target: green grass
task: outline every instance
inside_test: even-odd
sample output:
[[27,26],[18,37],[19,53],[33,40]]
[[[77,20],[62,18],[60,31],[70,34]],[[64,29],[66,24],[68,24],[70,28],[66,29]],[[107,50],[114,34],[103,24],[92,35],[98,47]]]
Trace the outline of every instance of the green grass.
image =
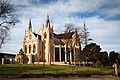
[[[69,66],[61,65],[44,65],[46,66],[40,65],[36,65],[38,64],[34,65],[22,64],[23,65],[15,64],[4,64],[6,65],[1,66],[3,65],[0,65],[0,74],[113,74],[113,69],[107,68],[96,68],[92,67],[78,66],[71,66],[67,65]],[[20,67],[21,65],[21,69],[20,71]]]

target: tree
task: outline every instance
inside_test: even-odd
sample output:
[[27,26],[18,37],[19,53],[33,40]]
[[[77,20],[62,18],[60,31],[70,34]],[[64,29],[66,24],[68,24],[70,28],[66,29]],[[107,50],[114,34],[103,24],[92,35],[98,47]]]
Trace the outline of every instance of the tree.
[[86,61],[89,62],[89,61],[92,62],[96,63],[99,59],[98,56],[101,50],[100,46],[95,43],[91,43],[91,44],[85,46],[85,48],[83,48],[83,53]]
[[88,43],[88,41],[94,40],[90,38],[89,39],[90,32],[88,32],[88,28],[87,28],[84,20],[84,24],[80,34],[80,39],[82,44],[85,44],[85,47]]
[[1,49],[3,44],[7,41],[9,40],[9,35],[11,27],[17,23],[18,23],[18,19],[17,21],[16,16],[14,12],[15,12],[15,6],[10,3],[10,1],[6,0],[0,0],[0,49]]
[[109,62],[108,59],[108,54],[105,50],[105,52],[100,52],[99,55],[99,60],[103,66],[103,67],[107,66]]
[[22,47],[19,52],[20,58],[20,63],[23,63],[24,59],[23,61],[24,53],[22,49]]
[[24,55],[23,49],[22,51],[22,47],[19,52],[19,54],[17,54],[17,60],[18,62],[23,64],[28,62],[28,57],[27,57],[25,53]]
[[120,66],[120,54],[118,54],[118,63]]
[[117,63],[118,57],[118,53],[114,51],[111,51],[109,54],[109,59],[110,65],[114,65],[112,64]]
[[[72,23],[67,23],[69,24],[65,24],[65,29],[64,34],[65,32],[65,37],[66,41],[65,39],[66,49],[66,54],[68,54],[68,55],[69,65],[71,61],[70,60],[70,54],[72,53],[72,49],[76,46],[74,45],[80,46],[80,41],[78,33],[78,29],[74,26],[76,25]],[[80,51],[78,50],[81,50],[81,46],[80,49],[77,49],[75,55],[75,60],[73,61],[78,62],[79,62],[80,56]],[[71,39],[72,32],[73,33],[75,33],[75,35],[74,39]]]

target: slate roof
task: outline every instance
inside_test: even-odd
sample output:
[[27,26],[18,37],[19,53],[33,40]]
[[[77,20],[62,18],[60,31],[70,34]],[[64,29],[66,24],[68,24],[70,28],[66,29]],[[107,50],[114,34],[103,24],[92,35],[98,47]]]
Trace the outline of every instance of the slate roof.
[[56,37],[58,39],[71,39],[73,34],[76,32],[69,32],[69,33],[57,34],[54,33],[54,37]]

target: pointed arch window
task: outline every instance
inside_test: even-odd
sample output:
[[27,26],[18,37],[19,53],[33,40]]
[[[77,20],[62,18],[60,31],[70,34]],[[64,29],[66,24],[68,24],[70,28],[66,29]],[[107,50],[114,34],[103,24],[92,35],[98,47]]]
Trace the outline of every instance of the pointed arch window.
[[29,45],[29,53],[31,53],[31,45]]
[[36,45],[34,43],[33,48],[33,53],[37,52],[36,51]]
[[47,38],[47,35],[45,31],[44,36],[44,38]]
[[27,52],[27,46],[26,44],[24,48],[25,52],[26,54]]
[[52,33],[50,33],[50,39],[52,39]]

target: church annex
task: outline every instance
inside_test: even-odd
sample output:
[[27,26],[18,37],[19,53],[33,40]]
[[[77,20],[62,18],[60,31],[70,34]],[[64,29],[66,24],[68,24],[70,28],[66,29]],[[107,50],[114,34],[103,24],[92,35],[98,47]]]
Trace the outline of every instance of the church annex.
[[[51,62],[49,63],[55,62],[53,63],[58,62],[66,62],[64,63],[70,62],[74,63],[76,59],[76,56],[79,56],[77,55],[76,54],[77,50],[79,54],[80,52],[80,41],[76,41],[78,42],[76,44],[75,41],[77,36],[76,32],[65,33],[59,34],[55,34],[53,30],[53,25],[50,24],[49,15],[47,15],[47,17],[46,24],[41,26],[41,27],[38,32],[38,33],[33,32],[32,29],[33,27],[32,26],[31,19],[29,22],[28,30],[25,30],[23,45],[23,50],[26,55],[27,55],[28,59],[28,64],[30,64],[36,62]],[[72,40],[72,49],[70,53],[68,55],[67,50],[68,49],[70,45],[66,44],[67,39],[68,40]],[[67,35],[69,35],[69,37],[64,37]]]

